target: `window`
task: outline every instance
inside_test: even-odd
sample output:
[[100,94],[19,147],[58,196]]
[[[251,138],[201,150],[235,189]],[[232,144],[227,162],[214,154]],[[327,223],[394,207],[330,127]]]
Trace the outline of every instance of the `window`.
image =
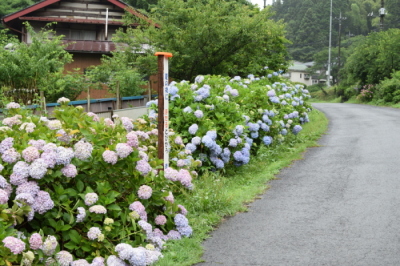
[[300,78],[302,78],[302,73],[300,73]]

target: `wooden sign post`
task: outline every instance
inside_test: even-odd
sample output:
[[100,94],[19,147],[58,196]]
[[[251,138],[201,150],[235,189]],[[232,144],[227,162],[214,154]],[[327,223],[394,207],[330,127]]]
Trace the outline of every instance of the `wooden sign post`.
[[168,58],[172,57],[172,53],[162,52],[156,52],[155,55],[158,56],[158,158],[164,161],[163,164],[163,170],[169,167],[169,145],[168,141],[169,129],[169,89]]

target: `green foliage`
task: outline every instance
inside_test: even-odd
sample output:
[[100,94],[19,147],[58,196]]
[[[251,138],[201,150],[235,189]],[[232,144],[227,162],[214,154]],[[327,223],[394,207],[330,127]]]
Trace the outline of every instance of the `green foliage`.
[[392,74],[391,79],[387,78],[382,81],[377,85],[376,98],[377,100],[381,100],[385,103],[396,103],[400,102],[400,71],[397,71]]
[[104,55],[102,59],[102,64],[88,68],[86,75],[92,82],[96,82],[107,85],[111,92],[115,93],[119,90],[120,97],[136,95],[141,95],[144,90],[141,86],[145,84],[143,77],[135,66],[132,65],[131,56],[132,53],[127,50],[123,51],[114,51],[111,56]]
[[345,81],[349,84],[361,83],[361,85],[372,84],[377,84],[382,80],[389,77],[393,71],[400,70],[400,56],[397,52],[400,48],[400,29],[390,29],[390,30],[377,33],[373,33],[366,37],[363,43],[355,48],[353,53],[348,58],[343,70],[343,78],[348,79]]
[[[162,26],[156,30],[152,25],[146,25],[142,20],[138,29],[130,29],[126,33],[120,32],[117,41],[128,43],[132,47],[154,57],[154,51],[167,51],[173,53],[170,64],[170,76],[180,80],[191,80],[198,74],[243,75],[250,73],[261,74],[263,67],[267,65],[274,69],[286,69],[285,55],[287,55],[285,47],[286,40],[283,36],[283,25],[270,20],[271,13],[266,9],[262,11],[233,1],[210,0],[206,1],[183,1],[161,0],[151,13],[150,17]],[[145,49],[141,46],[145,43],[150,45]]]
[[50,86],[47,86],[50,79],[54,79],[53,74],[57,76],[59,72],[63,71],[64,64],[72,61],[72,56],[64,50],[60,36],[50,37],[53,32],[44,27],[39,33],[35,33],[30,25],[26,24],[28,32],[32,35],[32,43],[28,44],[19,42],[2,34],[3,39],[0,44],[10,43],[6,46],[0,46],[0,87],[7,87],[13,90],[13,94],[6,95],[9,97],[13,97],[15,101],[21,101],[26,104],[33,101],[34,94],[41,90],[49,94],[53,93]]

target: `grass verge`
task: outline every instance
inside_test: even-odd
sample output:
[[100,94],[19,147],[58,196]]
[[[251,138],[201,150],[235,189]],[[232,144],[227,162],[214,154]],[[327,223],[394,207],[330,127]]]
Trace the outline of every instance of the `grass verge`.
[[282,169],[288,166],[295,160],[301,159],[307,148],[317,146],[317,140],[323,135],[326,130],[328,125],[328,121],[324,114],[317,110],[313,110],[309,114],[311,122],[303,125],[303,129],[298,136],[293,136],[289,138],[283,143],[270,148],[266,147],[261,149],[257,155],[252,157],[251,162],[247,165],[237,168],[230,168],[224,173],[213,173],[211,172],[203,174],[194,181],[195,189],[177,200],[187,208],[189,212],[187,216],[193,229],[193,236],[177,241],[170,241],[166,243],[166,249],[163,253],[164,257],[158,261],[155,265],[160,266],[183,266],[192,265],[202,261],[201,257],[203,252],[202,243],[209,235],[210,232],[223,221],[224,217],[231,216],[238,212],[242,212],[247,210],[247,204],[251,202],[255,199],[268,188],[268,181],[274,179],[275,175]]

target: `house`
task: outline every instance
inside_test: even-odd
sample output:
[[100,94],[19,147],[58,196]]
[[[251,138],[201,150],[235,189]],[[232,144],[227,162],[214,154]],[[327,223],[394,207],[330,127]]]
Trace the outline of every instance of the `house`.
[[308,86],[320,83],[325,83],[326,79],[320,79],[319,77],[319,73],[312,73],[309,68],[313,66],[315,62],[309,62],[303,63],[298,61],[294,61],[292,66],[289,67],[287,71],[283,76],[289,79],[290,81],[295,82],[299,82],[304,84]]
[[[65,49],[73,55],[73,61],[65,66],[65,71],[71,71],[78,68],[83,72],[87,67],[100,64],[103,54],[109,54],[117,48],[115,43],[111,41],[113,36],[119,28],[127,28],[123,24],[122,19],[126,11],[140,18],[150,21],[147,17],[138,11],[119,0],[44,0],[35,4],[3,17],[2,22],[4,26],[16,34],[22,42],[31,43],[31,38],[30,34],[26,29],[24,22],[28,22],[36,32],[52,21],[57,23],[52,26],[56,35],[65,35],[63,39],[67,45]],[[93,94],[97,94],[94,98],[100,98],[113,97],[105,90],[102,92],[93,90]]]

